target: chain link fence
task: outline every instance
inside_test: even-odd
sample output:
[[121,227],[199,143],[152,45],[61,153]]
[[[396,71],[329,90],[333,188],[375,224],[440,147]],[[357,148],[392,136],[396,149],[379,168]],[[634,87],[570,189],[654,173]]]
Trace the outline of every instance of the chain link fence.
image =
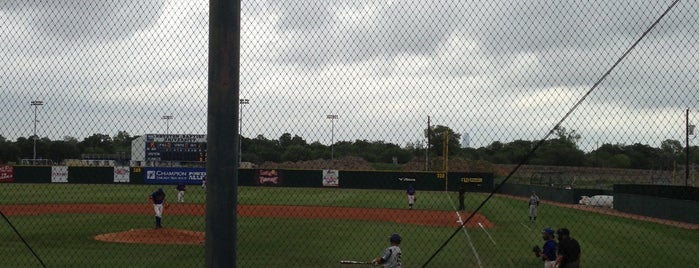
[[[646,267],[691,266],[699,249],[699,200],[697,196],[699,151],[695,126],[699,119],[699,22],[699,5],[694,1],[241,1],[240,98],[238,105],[238,148],[229,148],[239,159],[237,264],[241,267],[342,267],[341,261],[369,262],[384,255],[392,234],[399,234],[402,267],[540,267],[544,262],[532,252],[533,244],[544,248],[543,228],[568,229],[582,249],[581,264],[591,267]],[[207,141],[207,87],[209,51],[209,3],[205,1],[144,1],[123,0],[106,3],[86,1],[0,1],[0,90],[0,211],[3,217],[0,267],[203,267],[204,259]],[[532,190],[538,193],[537,211],[530,211]],[[162,209],[158,204],[157,188],[166,193]]]

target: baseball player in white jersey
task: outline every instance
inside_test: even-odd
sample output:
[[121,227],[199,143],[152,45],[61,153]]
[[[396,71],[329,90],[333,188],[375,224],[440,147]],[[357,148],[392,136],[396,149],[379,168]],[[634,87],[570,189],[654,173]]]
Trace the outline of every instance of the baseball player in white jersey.
[[383,253],[382,257],[379,257],[372,260],[372,264],[376,266],[381,265],[385,268],[400,268],[402,264],[401,250],[399,246],[402,240],[401,236],[398,234],[392,234],[389,239],[391,243],[391,246],[385,249]]
[[536,193],[533,190],[529,200],[529,219],[530,221],[534,220],[535,222],[538,212],[538,208],[540,201],[540,199]]

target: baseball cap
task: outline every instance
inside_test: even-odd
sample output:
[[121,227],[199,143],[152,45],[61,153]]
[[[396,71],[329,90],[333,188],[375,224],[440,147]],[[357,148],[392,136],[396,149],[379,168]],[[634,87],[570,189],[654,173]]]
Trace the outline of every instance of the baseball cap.
[[399,234],[395,233],[393,234],[389,237],[389,238],[391,242],[394,242],[399,244],[402,240],[402,238]]
[[563,229],[559,229],[557,233],[558,233],[559,237],[561,235],[570,235],[569,230],[565,228],[561,228]]
[[554,235],[555,231],[550,227],[548,227],[542,230],[542,234],[545,234]]

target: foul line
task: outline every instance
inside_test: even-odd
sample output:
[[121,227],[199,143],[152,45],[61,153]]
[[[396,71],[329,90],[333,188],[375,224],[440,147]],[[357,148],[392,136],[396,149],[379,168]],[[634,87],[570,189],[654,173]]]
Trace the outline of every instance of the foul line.
[[449,192],[445,190],[445,194],[447,195],[447,199],[454,210],[456,214],[457,220],[461,225],[461,229],[462,229],[466,237],[478,264],[478,266],[482,268],[482,262],[469,234],[468,233],[461,216],[457,208],[456,208],[449,195]]

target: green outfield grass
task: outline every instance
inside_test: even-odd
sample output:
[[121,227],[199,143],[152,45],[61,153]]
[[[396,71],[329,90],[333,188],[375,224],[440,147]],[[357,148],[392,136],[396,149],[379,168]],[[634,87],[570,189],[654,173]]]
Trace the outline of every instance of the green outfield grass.
[[[586,267],[686,267],[695,262],[693,252],[699,252],[699,232],[645,222],[542,204],[537,222],[527,222],[527,202],[495,196],[480,211],[496,226],[488,229],[472,228],[464,230],[448,227],[429,227],[395,223],[351,220],[288,219],[241,217],[238,223],[238,267],[340,267],[340,259],[367,260],[377,256],[388,245],[387,236],[396,231],[405,237],[402,244],[404,267],[419,267],[455,232],[455,236],[427,267],[538,267],[542,265],[530,251],[533,244],[541,245],[540,230],[548,226],[555,228],[568,227],[583,249],[583,262]],[[138,228],[150,228],[153,216],[136,215],[81,214],[36,215],[8,217],[40,257],[51,267],[203,267],[204,246],[182,245],[145,245],[106,243],[93,240],[94,235]],[[0,184],[0,199],[3,204],[92,203],[145,203],[149,193],[159,187],[165,189],[171,202],[176,196],[174,186],[140,185],[11,184]],[[240,187],[239,204],[299,205],[406,209],[407,204],[403,190],[374,190]],[[14,234],[6,222],[2,222],[0,232],[4,242],[0,246],[0,267],[40,267],[29,251]],[[417,209],[453,211],[456,204],[456,193],[418,191]],[[168,216],[166,211],[165,220],[167,227],[203,231],[204,216]],[[188,203],[204,203],[205,192],[196,185],[190,185],[186,198]],[[474,210],[488,195],[469,193],[467,197],[467,210]]]

